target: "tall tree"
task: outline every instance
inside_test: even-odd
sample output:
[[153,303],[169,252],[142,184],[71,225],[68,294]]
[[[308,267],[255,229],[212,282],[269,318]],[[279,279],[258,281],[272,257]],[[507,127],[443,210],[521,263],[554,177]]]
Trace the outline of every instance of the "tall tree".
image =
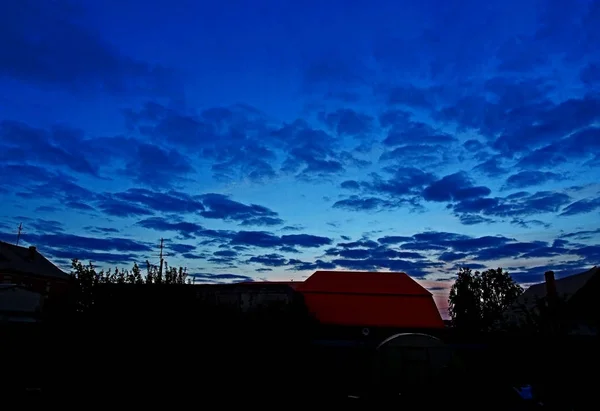
[[450,291],[449,298],[449,313],[452,320],[452,324],[455,328],[459,328],[465,330],[470,330],[479,329],[482,315],[481,310],[481,297],[480,278],[479,273],[473,273],[471,269],[460,267],[457,278]]
[[524,290],[516,283],[508,273],[500,268],[487,270],[482,272],[476,271],[474,272],[468,268],[460,268],[456,282],[452,286],[449,297],[449,311],[454,327],[467,331],[487,331],[501,325],[505,311],[513,304]]

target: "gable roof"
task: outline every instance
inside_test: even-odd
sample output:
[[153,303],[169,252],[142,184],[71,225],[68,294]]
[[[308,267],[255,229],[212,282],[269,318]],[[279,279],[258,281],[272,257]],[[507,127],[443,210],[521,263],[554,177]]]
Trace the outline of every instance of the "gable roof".
[[301,292],[324,293],[353,294],[362,294],[418,296],[431,296],[430,292],[420,285],[405,273],[399,272],[375,272],[353,271],[317,271],[303,282],[297,284],[296,289]]
[[0,241],[0,272],[15,272],[25,274],[29,274],[41,277],[48,277],[66,280],[69,279],[69,275],[61,270],[37,251],[34,247],[21,247]]
[[296,290],[302,294],[309,311],[323,324],[368,327],[388,327],[406,329],[441,329],[445,326],[433,299],[432,294],[406,274],[395,272],[317,271],[302,283],[298,283]]
[[[559,296],[568,300],[583,287],[587,284],[590,279],[600,272],[600,267],[593,267],[593,268],[585,272],[561,278],[555,280],[556,291]],[[532,304],[538,299],[546,298],[546,282],[532,285],[519,297],[519,303]]]

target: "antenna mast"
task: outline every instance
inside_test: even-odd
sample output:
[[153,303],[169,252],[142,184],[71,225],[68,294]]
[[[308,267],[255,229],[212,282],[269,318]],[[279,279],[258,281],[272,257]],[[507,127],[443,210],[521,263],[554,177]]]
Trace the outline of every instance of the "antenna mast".
[[20,223],[18,227],[18,231],[16,244],[18,247],[20,239],[22,231],[22,223]]
[[161,238],[160,243],[160,260],[159,277],[162,276],[163,268],[163,249],[164,247],[163,242],[164,242],[163,238]]

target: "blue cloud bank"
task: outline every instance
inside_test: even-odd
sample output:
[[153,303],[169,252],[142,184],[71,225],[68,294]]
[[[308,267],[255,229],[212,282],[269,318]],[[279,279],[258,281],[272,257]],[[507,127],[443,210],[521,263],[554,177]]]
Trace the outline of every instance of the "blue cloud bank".
[[84,2],[26,0],[0,3],[0,181],[0,240],[15,242],[17,225],[23,222],[22,242],[34,245],[62,266],[74,257],[106,265],[158,260],[158,239],[163,238],[170,264],[182,264],[197,280],[300,279],[317,269],[399,270],[424,279],[451,279],[460,264],[476,268],[504,266],[522,283],[540,280],[547,266],[564,276],[600,263],[600,1],[469,1],[458,4],[441,1],[377,1],[362,5],[332,0],[300,2],[275,1],[214,3],[179,1]]

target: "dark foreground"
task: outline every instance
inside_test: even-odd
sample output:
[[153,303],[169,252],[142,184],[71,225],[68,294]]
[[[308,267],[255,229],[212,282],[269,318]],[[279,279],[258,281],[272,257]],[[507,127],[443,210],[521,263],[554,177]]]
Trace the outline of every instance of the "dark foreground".
[[256,406],[272,408],[330,404],[347,408],[370,408],[379,402],[400,404],[404,410],[456,406],[464,409],[530,409],[531,405],[521,400],[512,387],[531,383],[539,395],[559,409],[589,409],[597,403],[593,377],[598,367],[597,339],[534,339],[492,336],[466,339],[448,335],[448,343],[454,347],[460,365],[422,386],[385,388],[374,382],[371,361],[375,343],[366,341],[346,347],[314,344],[314,336],[290,330],[231,323],[227,326],[198,327],[134,325],[130,324],[62,325],[21,325],[1,328],[0,342],[2,351],[1,383],[3,399],[14,403],[41,402],[47,405],[54,402],[81,408],[134,404],[138,406],[168,406],[172,409],[188,407],[192,404],[216,406]]

